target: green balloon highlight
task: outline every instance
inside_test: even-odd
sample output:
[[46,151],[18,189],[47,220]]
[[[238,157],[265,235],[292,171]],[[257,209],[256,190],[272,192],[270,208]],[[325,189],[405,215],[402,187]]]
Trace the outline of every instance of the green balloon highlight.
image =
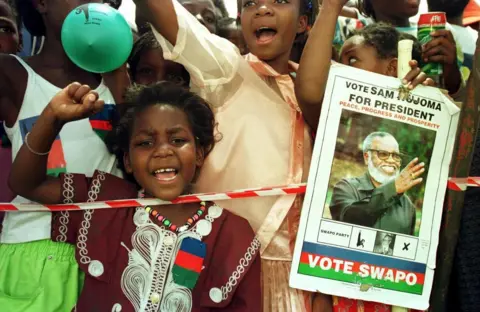
[[105,4],[101,4],[89,3],[78,7],[68,14],[62,26],[61,37],[62,44],[67,55],[71,61],[84,70],[95,73],[104,73],[112,71],[123,65],[127,60],[131,52],[133,44],[133,35],[130,27],[124,17],[116,10]]

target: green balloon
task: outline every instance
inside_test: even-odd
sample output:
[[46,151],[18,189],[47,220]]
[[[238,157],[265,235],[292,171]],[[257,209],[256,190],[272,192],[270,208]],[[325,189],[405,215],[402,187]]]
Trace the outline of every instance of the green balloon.
[[105,4],[101,4],[89,3],[78,7],[68,14],[62,26],[61,37],[62,44],[67,55],[71,61],[84,70],[95,73],[103,73],[112,71],[123,65],[127,60],[131,52],[133,44],[133,35],[130,27],[122,15],[116,10]]

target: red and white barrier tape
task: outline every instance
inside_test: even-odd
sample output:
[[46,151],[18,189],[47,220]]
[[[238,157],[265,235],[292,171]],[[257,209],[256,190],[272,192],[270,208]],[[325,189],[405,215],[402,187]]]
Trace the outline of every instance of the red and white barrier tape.
[[273,196],[296,194],[305,193],[306,189],[306,183],[301,184],[291,185],[277,187],[271,187],[248,189],[222,193],[211,193],[188,195],[181,196],[173,201],[164,201],[157,199],[140,199],[116,200],[101,202],[52,205],[30,204],[0,203],[0,211],[59,211],[76,210],[97,209],[120,208],[134,207],[152,205],[164,205],[182,203],[191,203],[205,201],[216,201],[243,198]]
[[[205,201],[216,201],[243,198],[275,196],[306,193],[306,183],[301,184],[290,185],[284,186],[259,188],[240,190],[222,193],[211,193],[188,195],[181,196],[173,201],[164,201],[157,199],[140,199],[118,200],[99,202],[52,205],[30,204],[0,203],[0,211],[60,211],[75,210],[98,209],[123,208],[152,205],[164,205],[182,203],[191,203]],[[469,187],[480,187],[480,177],[469,177],[467,178],[450,178],[447,185],[448,189],[459,191],[464,191]]]
[[469,177],[465,178],[449,178],[447,186],[447,188],[452,190],[459,191],[464,191],[469,187],[480,187],[480,177]]

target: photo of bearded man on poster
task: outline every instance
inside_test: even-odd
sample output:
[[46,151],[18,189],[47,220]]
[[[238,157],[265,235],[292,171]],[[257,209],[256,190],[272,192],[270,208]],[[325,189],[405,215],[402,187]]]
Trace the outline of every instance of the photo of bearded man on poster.
[[334,187],[330,205],[332,219],[344,222],[402,234],[414,235],[416,219],[416,208],[406,193],[407,191],[423,182],[422,176],[425,170],[425,164],[420,162],[416,157],[401,170],[402,164],[402,158],[397,140],[390,134],[386,132],[373,132],[366,137],[363,142],[363,157],[367,170],[362,176],[340,180]]

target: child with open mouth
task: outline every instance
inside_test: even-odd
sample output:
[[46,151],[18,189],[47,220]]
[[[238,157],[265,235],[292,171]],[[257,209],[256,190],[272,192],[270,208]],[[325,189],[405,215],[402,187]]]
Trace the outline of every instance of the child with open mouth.
[[[67,243],[76,245],[76,259],[85,275],[84,285],[75,311],[218,311],[262,311],[260,271],[259,243],[247,221],[209,202],[152,206],[138,206],[132,203],[132,208],[76,211],[70,213],[70,219],[67,223],[54,219],[52,238],[61,232],[67,236]],[[215,145],[213,112],[204,100],[174,83],[164,82],[147,87],[140,87],[126,94],[128,101],[107,140],[108,148],[116,157],[128,180],[124,180],[97,170],[91,179],[79,174],[66,173],[57,178],[47,179],[45,170],[48,152],[59,131],[70,122],[85,118],[102,110],[104,103],[90,87],[76,83],[71,84],[56,95],[43,112],[27,137],[14,162],[10,179],[11,189],[29,199],[43,204],[58,204],[64,202],[87,202],[149,197],[172,201],[181,195],[188,194],[207,156]]]

